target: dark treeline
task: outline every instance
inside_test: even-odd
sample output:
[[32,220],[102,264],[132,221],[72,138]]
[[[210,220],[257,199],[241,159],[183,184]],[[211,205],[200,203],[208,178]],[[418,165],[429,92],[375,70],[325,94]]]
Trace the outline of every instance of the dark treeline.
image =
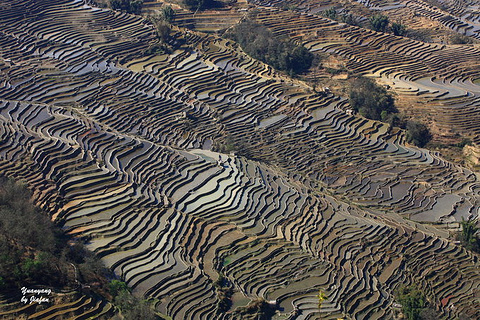
[[17,292],[19,288],[40,285],[56,288],[75,290],[79,288],[79,284],[87,284],[93,292],[110,300],[120,309],[124,319],[129,320],[143,319],[147,320],[158,318],[145,300],[134,297],[125,283],[115,279],[115,275],[90,251],[86,248],[84,240],[71,238],[59,226],[52,222],[48,215],[31,202],[31,193],[25,186],[0,175],[0,292],[7,293],[12,291]]
[[313,54],[301,45],[297,45],[287,39],[276,36],[266,27],[256,23],[250,19],[246,19],[226,34],[227,37],[239,43],[243,50],[252,57],[272,66],[277,70],[284,71],[293,76],[307,71],[311,66],[314,58]]
[[0,175],[0,290],[7,290],[11,288],[16,288],[30,284],[39,285],[46,285],[58,287],[64,286],[73,287],[77,285],[73,275],[71,262],[75,264],[78,270],[78,280],[86,282],[97,282],[101,276],[106,270],[98,259],[89,251],[85,247],[82,241],[76,241],[66,236],[62,229],[55,225],[44,212],[32,204],[30,191],[24,186]]

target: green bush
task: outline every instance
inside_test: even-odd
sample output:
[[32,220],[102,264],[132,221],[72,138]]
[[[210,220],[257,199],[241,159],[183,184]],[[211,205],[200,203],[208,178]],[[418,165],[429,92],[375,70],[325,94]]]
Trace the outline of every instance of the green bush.
[[357,21],[353,15],[347,11],[343,11],[343,13],[339,14],[334,7],[331,7],[331,8],[321,11],[321,15],[327,18],[345,23],[351,25],[358,25]]
[[394,100],[384,87],[378,85],[371,79],[360,77],[355,80],[352,84],[349,97],[351,107],[365,117],[370,119],[386,121],[390,114],[398,112],[394,104]]
[[340,21],[347,24],[352,25],[358,25],[358,23],[353,14],[349,13],[345,13],[340,16]]
[[170,23],[174,20],[175,16],[175,12],[170,5],[166,5],[168,6],[163,6],[161,10],[161,14],[160,14],[164,21],[166,21]]

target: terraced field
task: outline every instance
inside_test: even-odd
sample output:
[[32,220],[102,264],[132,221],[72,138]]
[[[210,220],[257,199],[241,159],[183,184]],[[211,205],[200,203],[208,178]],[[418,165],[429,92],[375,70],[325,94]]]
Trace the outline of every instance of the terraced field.
[[[446,228],[466,217],[479,215],[480,191],[479,174],[450,163],[428,150],[405,146],[402,132],[391,132],[387,125],[346,114],[347,102],[343,97],[314,95],[305,86],[246,56],[230,41],[191,31],[175,30],[186,43],[170,55],[144,55],[144,50],[157,41],[152,27],[139,17],[96,8],[79,1],[44,1],[8,0],[2,2],[0,41],[0,171],[27,183],[34,192],[35,201],[71,234],[90,239],[89,247],[140,295],[155,299],[157,311],[176,319],[235,319],[234,309],[260,297],[277,305],[276,319],[311,319],[320,318],[384,319],[393,318],[393,293],[400,285],[417,283],[446,320],[464,314],[474,319],[480,317],[479,285],[480,273],[478,258],[450,241]],[[258,17],[277,32],[297,33],[320,28],[343,35],[344,42],[327,44],[311,39],[310,50],[346,50],[347,40],[358,45],[379,37],[354,33],[356,28],[343,26],[321,18],[284,12],[262,10]],[[477,53],[411,42],[409,46],[402,45],[406,76],[386,64],[374,72],[409,83],[420,79],[427,66],[444,73],[450,65],[441,55],[456,53],[466,61]],[[217,313],[218,298],[214,284],[221,272],[232,284],[235,290],[231,312]],[[355,53],[358,72],[371,72],[367,54],[352,46]],[[425,51],[425,62],[420,66],[407,56]],[[232,143],[238,152],[226,154],[214,151]],[[476,86],[465,72],[463,82],[455,78],[459,85]],[[328,297],[319,309],[317,293],[324,290]],[[394,46],[397,40],[382,36]]]
[[[434,124],[438,131],[452,135],[456,133],[469,137],[478,144],[480,140],[478,123],[480,123],[478,104],[480,89],[479,85],[480,71],[480,53],[477,46],[449,45],[438,43],[426,43],[418,41],[335,22],[317,15],[318,11],[305,4],[298,6],[305,12],[301,13],[276,9],[281,3],[262,1],[255,2],[268,7],[256,16],[258,21],[265,24],[278,35],[286,35],[302,43],[313,52],[324,52],[341,58],[346,61],[345,67],[349,72],[375,78],[399,93],[399,100],[406,99],[410,96],[419,97],[431,116],[427,118],[422,112],[414,115]],[[434,20],[448,21],[458,19],[439,9],[434,9],[421,1],[413,1],[389,3],[370,1],[358,1],[368,8],[371,16],[377,12],[386,13],[393,12],[392,19],[397,15],[407,17],[411,11],[418,15],[425,15]],[[458,1],[454,2],[464,10],[463,20],[471,19],[461,25],[451,26],[452,30],[476,39],[478,35],[476,30],[477,24],[473,14],[466,14],[474,9],[470,6],[461,6]],[[438,11],[434,19],[419,8],[430,8],[428,12]],[[452,7],[453,12],[461,11]],[[407,108],[406,113],[413,112]]]

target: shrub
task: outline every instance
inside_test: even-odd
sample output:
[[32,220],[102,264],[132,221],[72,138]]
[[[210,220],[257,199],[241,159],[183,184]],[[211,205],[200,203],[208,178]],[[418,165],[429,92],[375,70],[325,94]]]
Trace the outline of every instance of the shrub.
[[347,24],[352,25],[358,25],[358,23],[353,14],[349,13],[345,13],[340,16],[340,21]]
[[449,40],[450,44],[469,44],[473,43],[473,40],[469,37],[465,35],[457,34],[455,34],[451,36],[450,35]]
[[321,15],[327,18],[345,23],[351,25],[358,25],[357,21],[353,15],[347,11],[342,11],[344,12],[340,14],[335,10],[334,6],[330,8],[322,11]]
[[257,320],[266,320],[271,319],[275,312],[275,308],[263,299],[260,298],[250,302],[247,306],[243,307],[236,308],[236,313],[238,314],[240,319]]
[[229,310],[232,306],[232,302],[231,298],[233,294],[233,289],[231,285],[227,280],[221,272],[218,279],[214,283],[214,287],[216,288],[217,298],[217,303],[216,314],[222,314]]
[[168,5],[162,7],[161,12],[160,14],[164,21],[166,21],[170,23],[174,20],[175,16],[175,12],[172,8],[172,7]]
[[136,320],[140,319],[145,320],[153,320],[157,318],[155,314],[148,304],[146,300],[139,299],[135,297],[127,290],[121,290],[115,298],[114,302],[120,309],[123,316],[125,320]]

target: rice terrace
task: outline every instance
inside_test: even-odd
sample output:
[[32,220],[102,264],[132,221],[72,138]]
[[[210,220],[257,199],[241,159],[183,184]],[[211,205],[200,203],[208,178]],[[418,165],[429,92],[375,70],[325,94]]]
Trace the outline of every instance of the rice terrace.
[[480,0],[0,0],[0,319],[274,319],[480,319]]

